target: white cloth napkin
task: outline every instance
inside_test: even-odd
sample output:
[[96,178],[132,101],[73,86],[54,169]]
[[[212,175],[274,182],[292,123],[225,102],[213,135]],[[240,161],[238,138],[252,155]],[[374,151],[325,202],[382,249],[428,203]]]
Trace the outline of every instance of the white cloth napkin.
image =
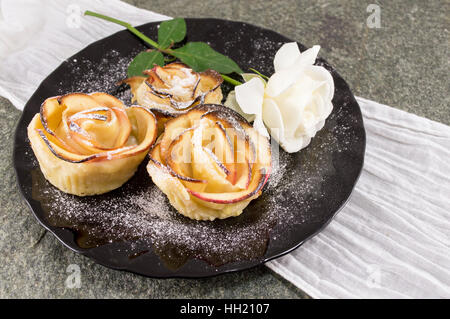
[[348,203],[323,232],[314,237],[292,253],[269,263],[270,268],[295,284],[313,297],[322,298],[409,298],[450,298],[450,127],[394,108],[361,98],[356,98],[362,110],[367,137],[366,155],[363,171]]
[[[450,127],[371,101],[358,98],[363,113],[367,135],[367,149],[363,172],[349,202],[326,229],[292,253],[268,263],[268,267],[292,282],[314,298],[412,298],[450,297]],[[94,41],[118,31],[122,27],[93,18],[82,17],[81,13],[88,9],[130,21],[136,25],[169,18],[164,16],[128,5],[117,0],[94,0],[74,2],[65,0],[30,1],[22,0],[0,0],[0,94],[10,100],[17,108],[21,109],[43,79],[64,60]]]
[[125,28],[118,25],[92,17],[83,16],[84,10],[89,10],[102,13],[138,25],[154,21],[166,20],[170,17],[137,8],[117,0],[85,0],[81,1],[59,0],[0,0],[0,94],[10,100],[18,109],[22,109],[37,87],[62,61],[76,53],[89,44]]

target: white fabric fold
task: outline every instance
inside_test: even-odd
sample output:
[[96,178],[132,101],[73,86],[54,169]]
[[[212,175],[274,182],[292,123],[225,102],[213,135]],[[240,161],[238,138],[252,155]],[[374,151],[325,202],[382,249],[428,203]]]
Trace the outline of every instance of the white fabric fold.
[[138,25],[149,22],[169,19],[169,17],[135,7],[118,0],[92,0],[88,1],[54,0],[43,0],[39,1],[27,0],[0,0],[0,95],[9,99],[18,109],[22,110],[28,99],[34,92],[40,82],[66,59],[73,55],[89,44],[125,28],[121,26],[89,16],[82,16],[85,10],[95,11]]
[[321,232],[292,253],[268,263],[269,268],[289,280],[315,298],[450,298],[450,127],[394,108],[361,98],[357,98],[362,110],[367,136],[367,144],[364,168],[357,185],[348,203],[329,225]]
[[[268,263],[268,267],[278,273],[313,297],[320,298],[367,298],[450,297],[450,163],[450,127],[371,101],[358,98],[364,117],[367,134],[367,148],[364,168],[357,186],[348,203],[330,224],[319,234],[291,253]],[[138,25],[143,23],[167,19],[168,17],[134,7],[117,0],[86,0],[74,2],[70,0],[43,0],[37,6],[35,1],[23,0],[0,0],[0,94],[10,100],[20,110],[43,79],[65,59],[76,53],[90,43],[123,29],[119,26],[90,17],[82,17],[81,13],[87,9],[100,12]]]

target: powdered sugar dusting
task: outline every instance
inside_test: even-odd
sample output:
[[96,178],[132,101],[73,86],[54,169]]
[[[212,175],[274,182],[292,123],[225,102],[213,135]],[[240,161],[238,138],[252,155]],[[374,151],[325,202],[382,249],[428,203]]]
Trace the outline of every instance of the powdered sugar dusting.
[[[32,178],[33,182],[33,198],[39,201],[52,225],[74,229],[78,235],[76,239],[80,247],[94,247],[113,242],[130,242],[129,255],[143,250],[132,244],[138,241],[142,242],[159,255],[166,264],[174,268],[180,267],[188,258],[199,258],[216,265],[242,260],[263,258],[269,244],[275,247],[290,234],[296,231],[297,226],[320,221],[314,210],[330,207],[335,204],[334,199],[326,197],[341,190],[330,190],[328,186],[336,187],[339,177],[335,169],[335,162],[347,159],[343,157],[336,157],[337,153],[347,153],[356,141],[344,106],[339,112],[333,112],[323,130],[319,132],[306,149],[294,154],[288,154],[280,149],[277,164],[273,168],[272,174],[260,197],[252,201],[241,216],[224,220],[208,221],[193,221],[181,215],[171,206],[166,197],[152,182],[145,168],[147,158],[132,179],[120,188],[103,195],[87,197],[79,197],[63,193],[46,181],[35,162]],[[128,89],[117,86],[116,82],[125,78],[128,64],[136,53],[123,57],[116,50],[105,52],[100,64],[83,59],[67,61],[72,72],[67,79],[62,79],[55,93],[86,92],[102,91],[112,94],[129,104],[132,96]],[[264,37],[254,42],[255,51],[266,52],[275,52],[281,44]],[[261,66],[260,70],[264,73],[270,72],[267,55],[252,55],[246,63],[254,67]],[[235,42],[225,43],[225,48],[236,46]],[[31,151],[26,157],[35,161]]]
[[122,86],[116,84],[127,77],[127,69],[129,64],[132,59],[138,52],[136,52],[129,56],[122,56],[116,49],[105,52],[104,56],[99,63],[97,63],[85,58],[81,59],[75,59],[66,61],[72,71],[70,75],[67,79],[62,79],[57,90],[57,94],[61,95],[73,92],[81,92],[85,93],[100,92],[105,92],[114,95],[129,105],[131,100],[131,94],[130,90],[126,89]]
[[[144,242],[156,252],[165,263],[176,268],[181,265],[179,259],[200,258],[216,265],[235,261],[261,258],[265,253],[273,227],[278,228],[272,239],[283,239],[283,233],[299,224],[314,221],[316,217],[312,212],[312,208],[324,201],[323,194],[323,186],[328,176],[333,174],[334,170],[329,150],[337,146],[337,142],[330,139],[313,156],[287,153],[280,150],[278,164],[274,167],[271,177],[260,198],[252,201],[241,216],[212,222],[206,221],[193,221],[181,215],[171,206],[166,197],[152,182],[146,171],[144,163],[132,179],[119,189],[103,195],[88,197],[79,197],[63,193],[48,183],[37,168],[33,174],[33,186],[34,198],[40,201],[43,208],[48,214],[48,220],[54,225],[73,228],[79,233],[78,244],[82,247],[95,247],[106,243],[137,240]],[[130,245],[130,255],[136,253]],[[173,254],[174,248],[178,253]]]

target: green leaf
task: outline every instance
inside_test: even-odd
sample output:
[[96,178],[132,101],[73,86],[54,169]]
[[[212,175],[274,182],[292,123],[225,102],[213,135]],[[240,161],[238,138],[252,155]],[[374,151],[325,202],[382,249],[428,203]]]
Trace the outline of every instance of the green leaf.
[[171,50],[171,54],[177,57],[183,62],[198,72],[208,69],[213,69],[220,73],[227,74],[234,72],[243,73],[239,66],[231,59],[213,49],[207,44],[203,42],[190,42],[178,49]]
[[169,47],[173,43],[180,42],[185,38],[186,34],[186,21],[182,18],[174,18],[174,19],[162,22],[159,27],[158,32],[158,42],[161,48],[161,49],[165,49]]
[[164,57],[161,52],[157,51],[145,51],[138,54],[131,62],[128,67],[127,73],[128,77],[137,76],[142,76],[142,71],[153,68],[154,64],[162,66],[164,65]]

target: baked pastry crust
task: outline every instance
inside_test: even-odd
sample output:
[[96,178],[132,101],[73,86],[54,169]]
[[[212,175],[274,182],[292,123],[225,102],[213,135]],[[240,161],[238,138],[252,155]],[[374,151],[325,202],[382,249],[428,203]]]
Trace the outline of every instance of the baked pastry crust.
[[28,137],[41,169],[46,179],[55,186],[64,192],[80,196],[101,194],[119,187],[132,177],[138,166],[143,160],[156,139],[157,127],[155,116],[148,109],[138,106],[125,107],[119,99],[105,93],[72,93],[67,95],[48,98],[42,105],[39,113],[34,116],[28,127]]
[[232,216],[239,216],[250,201],[258,197],[270,174],[271,168],[271,161],[270,144],[267,138],[259,134],[247,121],[234,111],[221,105],[208,104],[196,106],[189,111],[166,123],[164,132],[153,147],[149,154],[150,158],[147,169],[153,181],[167,196],[170,202],[181,214],[192,219],[205,220],[223,219]]
[[221,103],[222,97],[221,85],[223,80],[219,73],[210,69],[203,72],[196,72],[183,63],[175,62],[162,67],[158,65],[149,70],[144,71],[145,76],[137,76],[126,79],[122,82],[130,85],[133,96],[132,101],[149,108],[176,114],[186,111],[199,104],[208,104]]

